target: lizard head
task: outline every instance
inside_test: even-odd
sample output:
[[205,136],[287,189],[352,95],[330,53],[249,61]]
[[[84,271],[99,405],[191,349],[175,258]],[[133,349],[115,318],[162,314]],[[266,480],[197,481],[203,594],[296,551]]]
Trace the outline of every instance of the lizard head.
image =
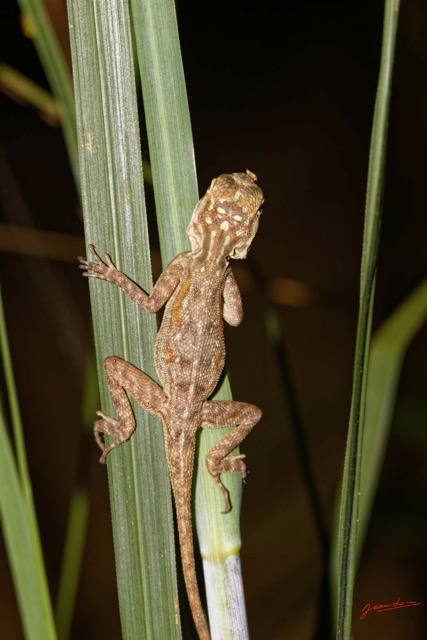
[[256,175],[247,169],[246,173],[223,174],[213,180],[207,192],[195,207],[187,232],[192,245],[193,252],[199,251],[202,247],[204,238],[215,236],[220,237],[226,249],[226,256],[237,259],[245,258],[258,228],[259,218],[264,200],[262,190],[256,185]]

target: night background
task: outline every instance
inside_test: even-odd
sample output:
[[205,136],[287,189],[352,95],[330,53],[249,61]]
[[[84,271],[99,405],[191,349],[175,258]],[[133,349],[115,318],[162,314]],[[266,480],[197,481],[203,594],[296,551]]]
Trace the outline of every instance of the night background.
[[[213,4],[182,0],[176,3],[193,130],[200,194],[217,174],[252,169],[266,198],[259,231],[248,258],[233,268],[243,294],[245,318],[239,329],[226,329],[227,367],[234,397],[261,406],[264,417],[243,445],[250,473],[243,493],[241,558],[251,639],[315,639],[322,602],[323,550],[291,417],[290,401],[297,406],[326,535],[330,532],[337,489],[341,477],[350,406],[369,142],[380,57],[383,3],[317,2],[286,3],[219,0]],[[107,479],[95,442],[81,437],[81,403],[88,351],[92,340],[88,288],[77,267],[76,256],[85,252],[80,208],[60,128],[3,91],[0,95],[0,279],[38,517],[51,591],[56,594],[69,497],[76,478],[79,447],[84,447],[91,501],[88,533],[72,638],[120,638]],[[427,638],[426,596],[427,524],[426,512],[427,334],[425,326],[411,345],[404,362],[386,456],[355,589],[353,633],[354,640]],[[426,276],[427,10],[425,1],[401,2],[389,130],[386,182],[374,318],[375,330]],[[22,35],[18,7],[12,0],[4,0],[0,9],[0,59],[48,89],[46,80],[31,41]],[[0,540],[0,634],[12,640],[23,637],[5,549]],[[392,602],[397,598],[422,602],[421,606],[358,619],[364,604]],[[65,1],[49,0],[47,6],[69,60]],[[265,319],[270,304],[278,311],[283,340],[279,357],[268,338]],[[155,277],[160,273],[160,262],[152,190],[146,187]],[[280,357],[285,354],[293,395],[291,400]],[[149,156],[143,127],[140,139],[145,160]],[[28,234],[28,229],[58,233],[54,236]]]

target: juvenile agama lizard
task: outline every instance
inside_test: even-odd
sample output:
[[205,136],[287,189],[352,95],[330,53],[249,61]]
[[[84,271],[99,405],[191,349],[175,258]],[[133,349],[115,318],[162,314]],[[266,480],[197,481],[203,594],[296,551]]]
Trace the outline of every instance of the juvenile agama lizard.
[[[223,331],[223,319],[232,326],[240,325],[243,315],[240,293],[229,264],[229,258],[244,259],[257,230],[264,195],[256,183],[256,176],[248,170],[244,173],[224,174],[213,180],[207,192],[195,207],[187,232],[193,250],[177,255],[163,271],[149,295],[124,274],[116,269],[109,255],[105,254],[105,263],[100,259],[93,245],[88,246],[96,262],[79,259],[83,275],[107,281],[118,286],[145,311],[155,313],[166,303],[163,320],[155,342],[155,365],[162,387],[133,365],[116,356],[106,357],[104,365],[109,390],[118,415],[118,420],[97,411],[99,418],[94,424],[95,439],[103,452],[100,461],[104,463],[109,452],[130,438],[135,428],[135,420],[127,394],[131,396],[146,410],[160,417],[163,423],[167,460],[175,502],[183,572],[191,611],[200,640],[209,640],[210,636],[203,612],[196,579],[192,532],[191,497],[196,434],[200,428],[221,428],[228,425],[237,425],[210,450],[206,458],[207,469],[223,493],[226,512],[230,510],[229,495],[220,478],[222,473],[235,471],[246,477],[245,454],[229,456],[230,452],[239,445],[261,417],[261,411],[254,405],[236,401],[209,401],[223,370],[225,354]],[[115,439],[105,446],[100,434],[107,434]]]

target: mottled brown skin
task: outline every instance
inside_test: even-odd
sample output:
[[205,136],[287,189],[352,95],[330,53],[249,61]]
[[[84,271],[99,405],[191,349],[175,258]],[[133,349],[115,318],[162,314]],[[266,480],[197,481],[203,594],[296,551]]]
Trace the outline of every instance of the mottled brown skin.
[[[246,477],[244,454],[232,456],[227,455],[244,439],[261,417],[261,412],[255,405],[234,401],[209,401],[223,369],[225,353],[223,333],[223,319],[233,327],[241,323],[243,315],[240,293],[229,264],[229,258],[244,258],[256,233],[263,200],[263,193],[255,183],[256,175],[248,173],[224,174],[213,180],[206,194],[196,206],[187,231],[193,250],[176,256],[161,274],[149,296],[124,274],[116,269],[109,256],[105,254],[105,263],[100,259],[93,246],[89,245],[95,263],[79,257],[83,275],[108,281],[122,288],[129,297],[148,313],[156,312],[166,303],[163,320],[155,343],[155,365],[162,387],[134,366],[116,356],[107,357],[104,364],[109,390],[118,415],[118,420],[97,411],[99,418],[94,424],[95,439],[103,452],[100,461],[104,463],[109,452],[130,438],[135,428],[135,421],[127,393],[144,408],[162,419],[169,471],[176,507],[182,563],[188,597],[197,631],[201,640],[210,638],[199,595],[195,570],[191,510],[191,496],[196,434],[199,428],[222,428],[228,425],[236,425],[206,456],[207,469],[224,495],[226,513],[230,508],[228,494],[220,479],[221,473],[235,471]],[[101,434],[107,434],[115,438],[109,446],[104,445]]]

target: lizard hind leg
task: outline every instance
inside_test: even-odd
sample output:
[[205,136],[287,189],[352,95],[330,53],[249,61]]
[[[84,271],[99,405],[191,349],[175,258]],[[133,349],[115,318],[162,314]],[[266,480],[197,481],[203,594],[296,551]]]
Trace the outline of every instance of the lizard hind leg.
[[[94,434],[96,442],[103,452],[100,459],[100,463],[105,463],[106,457],[110,451],[128,440],[135,430],[135,420],[131,405],[128,397],[128,393],[145,409],[156,415],[161,415],[165,399],[164,391],[147,375],[123,359],[116,356],[109,356],[104,361],[104,368],[106,375],[108,387],[111,397],[118,415],[118,419],[107,416],[101,411],[96,412],[100,419],[94,422]],[[105,446],[101,434],[111,435],[114,439],[110,446]]]
[[202,413],[202,428],[223,428],[229,425],[237,425],[210,450],[206,457],[206,466],[223,495],[225,504],[224,513],[230,512],[230,505],[228,492],[221,480],[220,474],[227,472],[237,472],[241,474],[242,478],[246,478],[246,465],[244,461],[245,455],[241,454],[231,456],[227,455],[240,444],[260,419],[262,414],[260,409],[254,405],[236,401],[206,401],[203,406]]

